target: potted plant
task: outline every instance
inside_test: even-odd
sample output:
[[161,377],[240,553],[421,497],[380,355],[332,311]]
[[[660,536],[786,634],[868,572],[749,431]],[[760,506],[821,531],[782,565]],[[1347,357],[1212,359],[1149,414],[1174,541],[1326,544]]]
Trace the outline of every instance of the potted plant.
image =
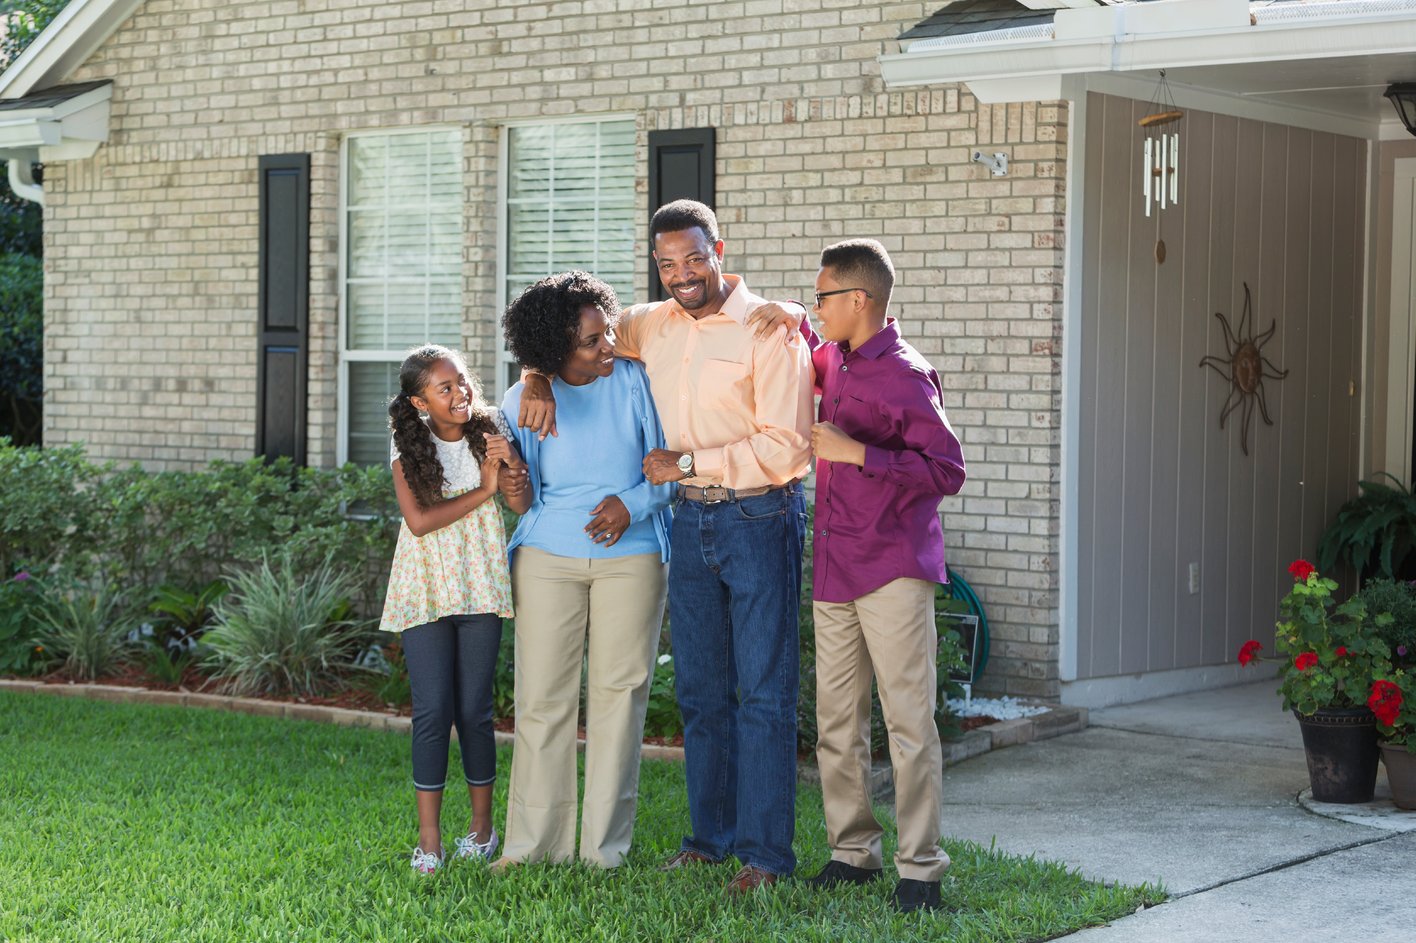
[[1380,749],[1383,763],[1386,767],[1394,803],[1398,808],[1416,811],[1416,673],[1408,669],[1399,669],[1373,681],[1367,703],[1375,716],[1380,737]]
[[[1373,629],[1390,621],[1391,616],[1383,613],[1370,620],[1363,600],[1358,596],[1336,606],[1331,594],[1338,588],[1335,581],[1322,577],[1311,563],[1298,559],[1289,568],[1295,583],[1280,604],[1281,621],[1277,622],[1275,644],[1281,666],[1279,691],[1286,709],[1292,710],[1300,723],[1314,799],[1325,802],[1358,803],[1370,801],[1374,794],[1377,765],[1376,717],[1367,705],[1371,681],[1388,670],[1387,644]],[[1260,642],[1251,639],[1240,649],[1238,660],[1242,666],[1259,662]]]
[[1344,503],[1339,509],[1333,522],[1321,536],[1318,547],[1318,565],[1326,572],[1339,563],[1350,565],[1359,579],[1375,575],[1393,578],[1399,574],[1411,576],[1403,567],[1410,553],[1416,549],[1416,493],[1404,486],[1400,480],[1386,472],[1377,477],[1389,479],[1390,484],[1377,480],[1359,482],[1360,494]]

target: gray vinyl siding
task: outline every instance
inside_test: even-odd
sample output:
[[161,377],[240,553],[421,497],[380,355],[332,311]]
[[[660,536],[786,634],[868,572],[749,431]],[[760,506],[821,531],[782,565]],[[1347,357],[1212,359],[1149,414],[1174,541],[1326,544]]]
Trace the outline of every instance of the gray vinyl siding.
[[[1224,663],[1247,638],[1270,639],[1290,560],[1313,554],[1319,533],[1352,490],[1358,474],[1359,398],[1348,393],[1359,376],[1366,143],[1360,140],[1189,110],[1181,126],[1181,204],[1144,216],[1140,175],[1144,102],[1092,94],[1087,112],[1083,312],[1080,338],[1082,366],[1079,490],[1078,677],[1082,679]],[[1247,280],[1253,297],[1252,334],[1261,334],[1276,319],[1278,330],[1260,351],[1289,376],[1263,381],[1273,427],[1264,424],[1256,405],[1250,428],[1250,455],[1241,451],[1242,405],[1217,427],[1230,384],[1198,363],[1204,355],[1228,356],[1217,310],[1238,330]],[[1188,593],[1187,568],[1192,560],[1200,566],[1200,593]],[[1167,243],[1167,261],[1157,266],[1153,253],[1158,236]]]

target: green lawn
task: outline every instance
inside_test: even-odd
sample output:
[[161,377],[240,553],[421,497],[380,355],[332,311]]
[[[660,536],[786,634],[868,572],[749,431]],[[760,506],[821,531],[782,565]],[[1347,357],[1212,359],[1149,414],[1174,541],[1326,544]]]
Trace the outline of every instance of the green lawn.
[[[1106,888],[1079,878],[1061,866],[997,854],[972,844],[946,843],[954,864],[945,880],[945,898],[955,914],[902,918],[889,908],[890,882],[838,894],[815,893],[794,882],[736,903],[722,894],[733,865],[662,875],[654,865],[677,847],[688,816],[680,764],[645,762],[634,853],[626,866],[609,874],[574,866],[531,866],[494,879],[479,865],[454,863],[431,879],[414,876],[406,862],[415,831],[407,739],[395,734],[176,707],[116,704],[0,691],[0,941],[363,941],[367,940],[690,941],[1040,940],[1113,919],[1161,897],[1153,888]],[[796,847],[805,873],[826,859],[819,791],[801,789]],[[466,794],[450,798],[443,820],[448,847],[466,820]],[[496,820],[502,823],[510,753],[502,751]]]

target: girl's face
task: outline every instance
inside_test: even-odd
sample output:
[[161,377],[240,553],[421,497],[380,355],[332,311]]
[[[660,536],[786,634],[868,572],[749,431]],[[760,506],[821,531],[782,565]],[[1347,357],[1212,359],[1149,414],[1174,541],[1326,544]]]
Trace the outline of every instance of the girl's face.
[[428,415],[434,432],[447,441],[454,441],[462,436],[461,427],[470,420],[473,401],[472,385],[462,365],[450,359],[444,358],[434,363],[428,372],[426,382],[419,394],[409,398],[413,406]]
[[614,369],[614,347],[608,331],[604,312],[592,305],[583,305],[580,310],[580,319],[576,344],[569,358],[558,373],[561,379],[568,384],[578,386],[587,384],[599,378],[611,375]]

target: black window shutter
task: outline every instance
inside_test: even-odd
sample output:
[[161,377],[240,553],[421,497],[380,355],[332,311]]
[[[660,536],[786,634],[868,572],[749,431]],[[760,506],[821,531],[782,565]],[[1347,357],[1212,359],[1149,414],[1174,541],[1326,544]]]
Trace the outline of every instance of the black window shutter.
[[[696,128],[680,130],[652,131],[648,134],[649,157],[649,207],[650,217],[660,206],[678,199],[693,199],[715,209],[715,149],[713,128]],[[651,300],[664,300],[667,296],[659,280],[652,255],[649,260],[649,291]]]
[[298,466],[306,463],[306,399],[308,332],[310,160],[309,154],[263,155],[259,159],[259,248],[258,397],[256,454],[269,460],[289,456]]

